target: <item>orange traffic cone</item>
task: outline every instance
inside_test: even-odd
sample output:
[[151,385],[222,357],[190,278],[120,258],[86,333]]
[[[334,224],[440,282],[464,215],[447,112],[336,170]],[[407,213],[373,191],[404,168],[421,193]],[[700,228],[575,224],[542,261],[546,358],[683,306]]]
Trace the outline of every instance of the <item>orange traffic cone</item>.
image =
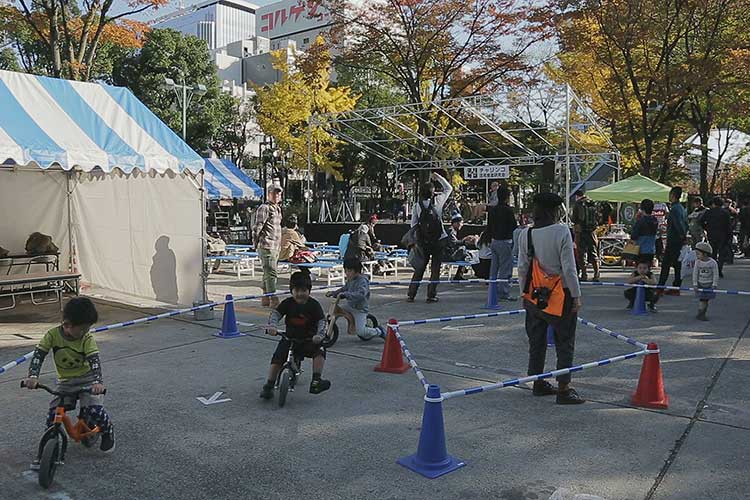
[[[636,406],[649,408],[664,409],[668,408],[669,399],[664,389],[662,373],[660,363],[659,352],[645,355],[636,392],[632,396],[631,403]],[[648,350],[658,350],[657,344],[653,343],[648,343]]]
[[387,334],[380,364],[373,369],[376,371],[390,373],[404,373],[410,369],[410,365],[405,362],[400,345],[391,325],[397,322],[395,319],[390,319],[388,323]]

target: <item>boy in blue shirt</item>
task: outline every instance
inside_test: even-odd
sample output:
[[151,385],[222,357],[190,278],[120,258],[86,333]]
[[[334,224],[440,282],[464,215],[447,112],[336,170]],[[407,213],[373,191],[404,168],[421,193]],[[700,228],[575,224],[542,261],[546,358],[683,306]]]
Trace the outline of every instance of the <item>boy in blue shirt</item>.
[[344,316],[349,323],[349,333],[356,333],[362,340],[368,340],[377,337],[385,338],[386,334],[382,327],[367,327],[366,323],[369,310],[369,300],[370,296],[369,279],[362,272],[362,264],[357,258],[349,258],[344,260],[343,265],[346,278],[346,282],[344,286],[336,290],[327,292],[326,297],[337,297],[347,299],[347,303],[339,302],[334,312],[335,317]]

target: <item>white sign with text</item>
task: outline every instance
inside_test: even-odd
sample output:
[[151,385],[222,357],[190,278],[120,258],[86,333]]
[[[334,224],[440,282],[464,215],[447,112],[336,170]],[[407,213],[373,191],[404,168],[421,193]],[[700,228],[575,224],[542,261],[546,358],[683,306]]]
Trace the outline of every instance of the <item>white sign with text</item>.
[[507,179],[509,176],[509,166],[505,165],[485,165],[487,166],[469,167],[464,167],[464,180],[489,179]]

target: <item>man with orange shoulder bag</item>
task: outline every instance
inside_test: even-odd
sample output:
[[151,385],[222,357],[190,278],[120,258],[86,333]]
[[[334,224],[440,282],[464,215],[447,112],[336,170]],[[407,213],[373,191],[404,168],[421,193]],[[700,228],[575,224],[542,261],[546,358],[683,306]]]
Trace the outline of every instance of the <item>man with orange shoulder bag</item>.
[[[553,327],[557,360],[557,369],[572,367],[575,348],[575,333],[577,325],[577,312],[581,307],[581,295],[573,249],[573,243],[569,228],[559,223],[563,199],[552,193],[540,193],[535,196],[533,202],[533,213],[534,225],[523,230],[519,236],[518,274],[526,313],[525,325],[529,344],[528,375],[536,375],[544,372],[547,344],[547,328]],[[557,404],[580,404],[585,402],[570,385],[571,377],[569,373],[557,377],[558,388],[544,380],[536,380],[533,385],[533,396],[556,395]]]

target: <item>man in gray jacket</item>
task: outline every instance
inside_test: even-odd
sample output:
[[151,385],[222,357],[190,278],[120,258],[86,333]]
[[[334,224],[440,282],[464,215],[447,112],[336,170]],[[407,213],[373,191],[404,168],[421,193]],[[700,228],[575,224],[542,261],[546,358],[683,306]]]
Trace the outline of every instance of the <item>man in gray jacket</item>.
[[[281,239],[281,226],[282,216],[280,203],[283,191],[279,185],[272,185],[269,189],[267,203],[263,204],[257,209],[254,223],[252,227],[252,235],[256,250],[259,255],[263,271],[263,293],[275,293],[277,285],[277,270]],[[267,307],[276,307],[280,301],[277,297],[262,297],[262,306]]]

